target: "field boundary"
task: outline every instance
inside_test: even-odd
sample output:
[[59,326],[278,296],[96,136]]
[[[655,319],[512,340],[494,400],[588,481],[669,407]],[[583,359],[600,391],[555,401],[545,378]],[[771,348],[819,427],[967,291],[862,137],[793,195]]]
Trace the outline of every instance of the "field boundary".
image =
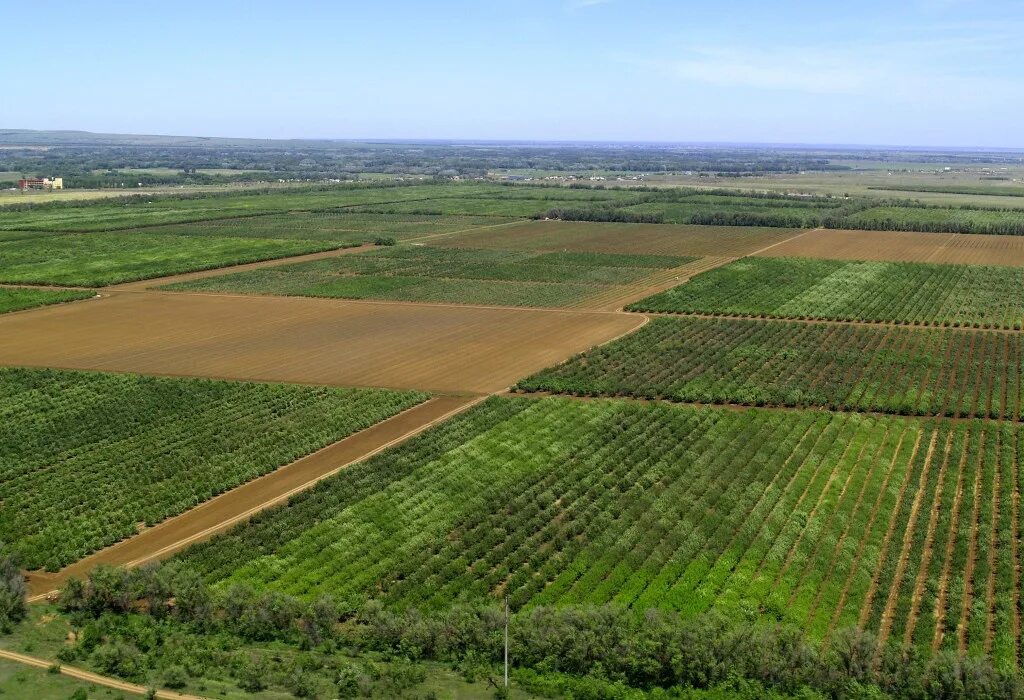
[[677,311],[625,310],[621,312],[628,315],[637,314],[652,316],[722,320],[738,320],[772,322],[783,322],[809,324],[891,327],[913,330],[931,330],[1017,334],[1024,333],[1024,328],[1019,330],[1010,328],[994,327],[986,328],[982,327],[945,325],[930,323],[917,324],[888,321],[847,320],[806,317],[793,317],[769,315],[706,313]]
[[[853,414],[880,418],[897,419],[912,421],[940,421],[952,425],[966,423],[1007,424],[1016,425],[1024,423],[1024,419],[994,418],[986,416],[968,417],[939,416],[931,414],[913,414],[889,413],[879,411],[831,409],[816,405],[794,406],[767,403],[763,404],[729,402],[715,403],[692,401],[680,401],[662,397],[654,398],[635,396],[598,393],[592,394],[578,394],[519,390],[514,388],[506,392],[512,396],[537,399],[548,398],[562,398],[577,401],[625,401],[646,404],[660,403],[672,406],[699,408],[716,408],[735,411],[814,412],[842,415]],[[629,335],[639,329],[625,332],[622,337]]]

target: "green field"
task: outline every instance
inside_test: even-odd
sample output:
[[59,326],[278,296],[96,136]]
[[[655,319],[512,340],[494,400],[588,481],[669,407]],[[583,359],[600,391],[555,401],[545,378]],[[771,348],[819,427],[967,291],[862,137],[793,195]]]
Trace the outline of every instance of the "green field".
[[137,532],[139,522],[151,525],[193,507],[210,498],[393,415],[427,398],[421,393],[366,389],[339,389],[40,370],[0,369],[0,415],[4,416],[0,469],[0,539],[13,548],[27,568],[58,568]]
[[361,204],[373,204],[453,195],[457,193],[453,187],[441,185],[419,185],[403,187],[338,187],[322,189],[260,193],[240,191],[188,197],[156,196],[149,198],[132,197],[116,203],[100,200],[52,204],[28,208],[0,208],[0,230],[60,231],[79,232],[106,231],[158,225],[285,213],[291,211],[325,211]]
[[15,311],[41,306],[89,298],[93,296],[92,292],[72,290],[44,290],[13,288],[0,288],[0,314]]
[[454,217],[346,213],[332,212],[291,212],[282,214],[232,219],[217,219],[209,221],[153,227],[146,230],[153,233],[189,236],[234,237],[281,239],[324,240],[339,243],[372,243],[376,236],[389,237],[399,240],[414,237],[451,233],[506,223],[499,217]]
[[1018,291],[1024,287],[1024,270],[1013,267],[818,260],[791,258],[747,258],[702,274],[683,285],[632,304],[630,310],[641,311],[882,322],[889,321],[919,325],[964,326],[987,328],[1020,329],[1024,319],[1024,299]]
[[[0,231],[42,231],[95,232],[246,217],[274,216],[298,212],[342,212],[398,216],[554,218],[588,221],[649,221],[684,224],[790,227],[814,227],[1024,234],[1024,211],[998,204],[1015,198],[992,196],[989,205],[982,194],[977,204],[959,207],[861,196],[816,196],[731,190],[727,188],[671,189],[602,188],[526,185],[510,186],[473,182],[385,186],[381,183],[278,189],[261,192],[242,189],[177,196],[167,194],[129,197],[111,201],[64,201],[30,208],[14,206],[0,209]],[[933,196],[968,197],[924,192]]]
[[1022,419],[1024,345],[1019,334],[976,331],[817,324],[728,319],[656,318],[637,332],[519,382],[520,390],[585,395],[623,396],[704,403],[819,407],[835,410],[875,411],[894,414]]
[[563,252],[542,253],[504,250],[449,249],[419,246],[401,246],[362,254],[280,266],[170,285],[166,289],[362,299],[372,299],[522,306],[564,306],[595,295],[611,286],[629,284],[664,269],[680,266],[696,258],[681,256]]
[[[755,616],[799,625],[813,640],[857,623],[925,647],[955,648],[960,633],[975,654],[990,645],[998,661],[1014,663],[1014,639],[1008,619],[1019,599],[1014,587],[1011,517],[1021,443],[1019,426],[980,421],[956,422],[809,411],[731,410],[605,400],[495,398],[415,439],[348,470],[245,525],[176,556],[173,567],[196,572],[220,587],[242,582],[307,598],[327,592],[350,605],[371,597],[396,608],[445,609],[456,603],[491,600],[506,592],[513,606],[596,604],[676,610],[691,617],[713,609],[735,620]],[[967,566],[968,553],[992,553]]]
[[0,282],[84,286],[100,286],[232,265],[329,250],[354,244],[288,239],[259,239],[236,237],[177,236],[148,233],[122,232],[33,237],[10,241],[0,241]]

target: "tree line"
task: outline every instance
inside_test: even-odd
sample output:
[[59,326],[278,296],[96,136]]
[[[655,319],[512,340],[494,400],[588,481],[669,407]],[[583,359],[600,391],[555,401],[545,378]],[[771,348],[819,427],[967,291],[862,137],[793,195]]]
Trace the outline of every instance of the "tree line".
[[[813,692],[833,697],[885,695],[898,698],[1015,698],[1024,694],[1024,681],[1015,669],[997,669],[988,658],[943,653],[933,656],[916,649],[881,644],[873,634],[857,629],[842,630],[823,644],[815,644],[792,627],[731,620],[713,613],[686,620],[672,612],[651,609],[642,613],[611,606],[539,607],[520,610],[511,619],[509,648],[513,666],[537,673],[603,679],[639,689],[713,688],[734,679],[744,679],[781,693]],[[302,648],[316,647],[378,653],[414,661],[430,660],[460,663],[476,658],[494,664],[502,659],[504,618],[500,605],[459,606],[427,614],[414,609],[387,609],[373,600],[353,610],[328,596],[306,601],[275,592],[258,592],[241,583],[215,590],[187,571],[154,565],[132,570],[98,566],[86,581],[72,579],[59,594],[59,608],[86,631],[78,636],[78,648],[64,655],[67,660],[79,654],[106,662],[106,669],[159,667],[165,650],[153,647],[149,627],[172,625],[188,635],[227,634],[244,643],[278,642]],[[116,644],[118,663],[108,663]]]

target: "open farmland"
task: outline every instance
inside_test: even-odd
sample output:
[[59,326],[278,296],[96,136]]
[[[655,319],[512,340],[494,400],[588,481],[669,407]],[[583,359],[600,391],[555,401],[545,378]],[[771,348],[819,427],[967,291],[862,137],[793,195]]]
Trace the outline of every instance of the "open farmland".
[[800,257],[822,259],[912,262],[987,265],[1024,266],[1024,237],[968,234],[875,231],[817,229],[756,254],[768,257]]
[[637,608],[660,607],[695,615],[711,608],[735,616],[754,609],[769,618],[796,624],[818,640],[838,628],[858,624],[927,648],[992,650],[997,658],[1013,663],[1019,642],[1010,621],[1017,615],[1015,497],[1019,487],[1019,426],[985,422],[953,422],[806,411],[737,411],[618,401],[551,399],[493,399],[401,446],[342,473],[248,524],[178,556],[179,564],[221,585],[242,581],[305,597],[325,592],[353,601],[371,597],[390,605],[435,610],[508,592],[513,605],[609,603]]
[[197,270],[208,269],[334,249],[342,246],[331,242],[288,239],[270,239],[199,237],[125,232],[47,236],[0,242],[0,282],[57,285],[100,286]]
[[277,214],[292,211],[324,211],[362,204],[381,203],[420,199],[457,194],[457,189],[450,186],[432,184],[400,187],[343,186],[324,188],[303,188],[276,190],[267,192],[241,191],[192,196],[132,197],[115,202],[69,202],[26,208],[12,207],[0,208],[0,230],[15,231],[43,231],[88,232],[119,230],[159,225]]
[[524,380],[517,385],[521,390],[586,395],[623,396],[703,403],[820,407],[835,410],[875,411],[895,414],[1024,419],[1022,412],[1022,338],[1017,333],[741,320],[737,319],[657,318],[635,333]]
[[297,211],[280,214],[167,225],[147,228],[149,232],[169,235],[282,239],[325,240],[337,243],[372,243],[377,236],[402,240],[409,238],[453,233],[483,227],[497,226],[515,220],[486,216],[430,216],[370,214],[361,214],[332,211],[324,212]]
[[686,284],[633,303],[629,309],[637,311],[883,322],[889,321],[910,324],[1019,329],[1024,321],[1024,300],[1018,291],[1024,287],[1024,270],[1010,267],[881,262],[867,262],[755,257],[741,260],[699,275]]
[[775,228],[606,223],[593,222],[535,221],[511,225],[492,230],[472,232],[435,241],[430,245],[467,248],[492,248],[548,252],[565,251],[625,254],[737,257],[753,254],[760,249],[777,244],[802,232],[795,229]]
[[137,532],[141,523],[149,526],[419,403],[428,397],[423,393],[364,389],[332,389],[7,368],[0,370],[0,411],[4,416],[2,476],[0,480],[0,538],[16,549],[27,568],[57,568]]
[[391,248],[361,255],[332,258],[292,265],[278,266],[172,285],[165,289],[342,298],[544,307],[564,307],[608,291],[606,287],[621,287],[640,281],[662,270],[677,268],[693,262],[695,258],[656,255],[558,252],[541,253],[501,250],[446,249],[418,246]]
[[706,193],[695,191],[684,197],[661,197],[675,201],[656,201],[628,206],[625,210],[633,213],[659,215],[665,223],[689,224],[764,225],[791,227],[812,227],[821,225],[823,217],[840,213],[845,202],[839,199],[813,198],[788,198],[780,196],[756,197],[742,194]]
[[95,296],[93,292],[77,290],[51,290],[8,287],[0,287],[0,314],[27,309],[35,307],[61,303],[89,298]]
[[559,311],[453,307],[311,299],[168,294],[159,292],[121,292],[86,304],[51,307],[0,318],[0,364],[322,384],[346,386],[378,386],[454,392],[487,393],[502,390],[524,376],[641,326],[645,319],[631,315]]

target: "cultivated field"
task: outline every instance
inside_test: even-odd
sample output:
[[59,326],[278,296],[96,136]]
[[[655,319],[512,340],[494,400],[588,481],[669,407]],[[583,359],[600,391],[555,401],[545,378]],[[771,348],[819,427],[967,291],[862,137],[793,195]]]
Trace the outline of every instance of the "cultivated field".
[[515,607],[552,603],[617,604],[641,609],[658,606],[694,615],[711,608],[731,615],[758,614],[798,625],[816,640],[856,623],[925,648],[989,650],[1000,660],[1014,663],[1019,647],[1017,565],[1020,427],[1007,424],[872,417],[814,411],[736,411],[617,401],[494,399],[381,456],[347,470],[249,525],[179,555],[179,564],[221,585],[244,581],[305,597],[327,592],[350,601],[372,596],[390,605],[437,609],[506,592]]
[[819,407],[835,410],[875,411],[895,414],[1022,419],[1024,348],[1020,334],[978,331],[694,318],[657,318],[635,333],[517,383],[521,390],[586,395],[624,396],[704,403]]
[[288,239],[218,238],[124,232],[32,237],[0,242],[0,283],[90,286],[96,287],[136,280],[328,250],[343,246],[331,242]]
[[0,412],[4,417],[2,477],[0,481],[0,538],[17,552],[26,568],[58,568],[139,531],[140,523],[150,526],[425,400],[426,394],[365,389],[333,389],[40,370],[0,369]]
[[[430,625],[454,639],[508,594],[520,632],[557,635],[608,613],[638,621],[652,608],[676,612],[700,629],[725,623],[723,639],[753,621],[801,654],[793,628],[816,646],[853,626],[920,650],[989,654],[999,668],[1022,668],[1020,461],[1024,453],[1024,236],[965,234],[1024,232],[1021,210],[938,207],[853,195],[811,196],[748,192],[504,185],[467,180],[461,183],[308,185],[177,198],[164,196],[0,209],[0,539],[22,560],[35,602],[101,563],[133,567],[173,557],[151,580],[210,584],[217,611],[193,629],[176,587],[172,612],[158,618],[114,595],[98,632],[81,616],[46,608],[70,631],[76,661],[100,669],[116,646],[149,663],[187,627],[186,649],[236,644],[234,620],[261,620],[258,652],[291,659],[364,653],[312,637],[369,633],[369,616],[415,615],[394,634],[417,634]],[[221,680],[231,689],[252,648],[225,659]],[[527,627],[540,606],[565,618],[557,629]],[[401,645],[400,652],[470,666],[470,653],[445,659]],[[98,587],[119,585],[121,573],[106,571]],[[282,673],[271,694],[295,680]],[[965,663],[963,677],[988,671]]]
[[550,252],[561,251],[655,255],[738,257],[752,254],[761,249],[779,243],[802,232],[795,229],[774,228],[610,223],[588,222],[536,221],[506,226],[495,230],[473,232],[436,241],[431,245],[467,248],[492,248]]
[[634,303],[629,309],[639,311],[885,322],[992,328],[1019,329],[1024,321],[1024,300],[1018,291],[1024,287],[1024,270],[1012,267],[840,261],[791,258],[749,258],[703,273],[686,284]]
[[471,393],[500,391],[524,376],[641,326],[645,319],[621,314],[411,305],[308,299],[189,295],[148,292],[124,292],[85,304],[52,307],[0,318],[0,364],[322,384],[346,386],[374,386]]
[[158,561],[197,542],[201,542],[257,514],[265,508],[287,501],[290,496],[341,470],[415,434],[480,400],[476,397],[436,396],[404,411],[234,488],[223,492],[175,516],[171,517],[70,564],[56,572],[32,571],[28,576],[30,595],[36,600],[50,596],[71,578],[87,576],[98,565],[140,566]]
[[11,288],[0,287],[0,314],[15,311],[36,307],[84,299],[94,296],[93,292],[77,290],[40,290],[24,288]]
[[89,232],[131,229],[140,227],[276,214],[292,211],[324,211],[361,204],[382,203],[455,195],[457,190],[441,185],[420,185],[404,187],[367,187],[355,186],[296,191],[280,190],[268,192],[246,191],[185,197],[132,198],[121,202],[83,202],[44,206],[32,209],[0,208],[0,231],[38,231]]
[[500,250],[449,249],[418,246],[402,246],[365,254],[262,269],[170,286],[166,289],[300,296],[540,307],[565,307],[602,293],[606,287],[622,287],[651,276],[662,270],[678,268],[696,259],[659,255],[556,252],[540,253]]
[[757,254],[768,257],[797,257],[844,260],[861,260],[985,265],[1024,266],[1024,237],[970,234],[838,230],[818,229]]
[[406,216],[350,213],[333,211],[321,212],[296,211],[281,214],[225,219],[152,227],[147,231],[163,234],[193,236],[262,238],[277,239],[327,240],[336,243],[372,243],[376,236],[393,238],[397,240],[439,234],[448,234],[488,226],[494,226],[515,220],[486,216],[476,217]]

